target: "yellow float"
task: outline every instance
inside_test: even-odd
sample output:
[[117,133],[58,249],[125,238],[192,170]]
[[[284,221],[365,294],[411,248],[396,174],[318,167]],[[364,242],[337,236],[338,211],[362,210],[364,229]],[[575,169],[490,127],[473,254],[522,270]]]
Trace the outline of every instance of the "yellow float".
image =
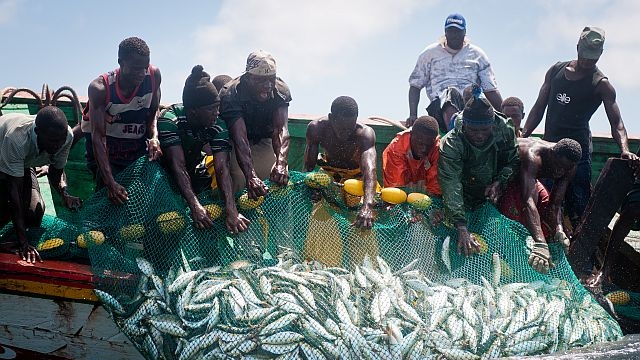
[[393,187],[388,187],[381,190],[380,196],[383,201],[390,204],[399,204],[403,203],[407,200],[407,196],[406,192],[401,189]]
[[413,207],[418,210],[424,210],[430,206],[432,202],[432,200],[428,195],[421,193],[411,193],[407,195],[407,202]]
[[183,229],[185,225],[185,218],[175,211],[171,211],[159,215],[156,221],[158,225],[159,230],[163,233],[168,233],[177,232]]
[[41,243],[37,246],[37,250],[40,251],[51,250],[59,247],[63,245],[64,244],[64,240],[60,238],[51,238]]
[[104,234],[100,231],[92,230],[85,233],[78,235],[76,242],[78,247],[86,249],[89,245],[90,242],[93,245],[99,245],[105,242],[105,238]]
[[351,195],[358,196],[360,197],[364,195],[364,185],[362,180],[354,179],[349,179],[344,181],[344,186],[343,188],[345,192]]
[[307,186],[311,188],[317,189],[321,189],[327,187],[332,181],[331,177],[327,174],[322,172],[313,172],[306,175],[304,181]]
[[247,193],[244,194],[239,197],[238,202],[238,207],[243,210],[249,210],[254,209],[260,205],[264,200],[264,196],[260,196],[257,200],[250,199]]

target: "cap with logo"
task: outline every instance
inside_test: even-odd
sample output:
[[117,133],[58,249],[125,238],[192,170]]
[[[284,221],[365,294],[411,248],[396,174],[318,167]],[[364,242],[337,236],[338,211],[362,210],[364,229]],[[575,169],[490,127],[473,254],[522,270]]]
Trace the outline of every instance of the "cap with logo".
[[464,17],[460,14],[458,13],[453,13],[455,14],[451,14],[446,18],[445,23],[445,29],[449,28],[450,27],[454,27],[463,30],[467,29],[466,28],[466,21]]
[[247,59],[246,70],[245,72],[255,75],[262,76],[270,76],[276,74],[276,64],[275,60],[271,54],[263,50],[259,50],[254,52],[250,53]]
[[596,60],[600,57],[603,51],[603,47],[605,39],[605,33],[603,29],[596,27],[590,27],[588,26],[583,29],[578,42],[578,57],[580,58]]

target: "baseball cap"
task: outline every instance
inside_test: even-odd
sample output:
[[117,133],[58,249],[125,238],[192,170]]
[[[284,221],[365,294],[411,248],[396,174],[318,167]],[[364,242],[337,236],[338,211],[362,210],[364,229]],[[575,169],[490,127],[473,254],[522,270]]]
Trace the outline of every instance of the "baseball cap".
[[446,18],[445,23],[445,29],[451,27],[455,27],[459,29],[465,30],[466,28],[466,21],[464,17],[460,14],[458,13],[453,13],[455,14],[451,14]]
[[245,72],[255,75],[262,76],[270,76],[276,74],[276,64],[275,60],[271,54],[263,50],[259,50],[254,52],[250,53],[247,59],[246,70]]
[[578,44],[578,56],[581,58],[596,60],[600,57],[603,51],[603,47],[605,39],[605,33],[603,29],[596,27],[592,27],[587,26],[583,30],[580,36]]

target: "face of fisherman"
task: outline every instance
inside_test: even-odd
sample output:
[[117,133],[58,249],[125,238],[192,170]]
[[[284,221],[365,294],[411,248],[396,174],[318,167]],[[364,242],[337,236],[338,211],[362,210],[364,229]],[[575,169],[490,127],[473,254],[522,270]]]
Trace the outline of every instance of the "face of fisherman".
[[522,110],[519,106],[505,106],[503,107],[502,108],[502,112],[508,117],[512,119],[516,129],[519,129],[524,116],[524,112]]
[[413,157],[417,160],[423,159],[433,147],[436,141],[436,135],[427,133],[423,131],[419,132],[415,131],[411,131],[410,140],[410,145]]
[[143,81],[149,66],[150,60],[149,56],[145,56],[137,54],[131,54],[125,58],[119,58],[120,71],[119,80],[120,84],[129,87],[135,87],[142,83]]
[[188,121],[196,128],[209,128],[214,125],[219,114],[219,102],[216,103],[199,107],[194,109],[191,109],[188,113]]
[[65,143],[67,138],[67,133],[65,132],[56,133],[52,131],[47,132],[45,131],[41,131],[37,127],[35,130],[37,137],[37,143],[39,151],[45,151],[49,154],[54,154],[58,152],[62,147]]
[[271,98],[272,98],[276,80],[276,75],[262,76],[252,74],[248,74],[247,80],[249,85],[256,100],[260,102],[264,102]]
[[346,115],[339,113],[330,113],[328,116],[332,130],[334,136],[339,140],[343,141],[347,139],[352,135],[356,128],[357,115]]
[[461,49],[464,43],[465,33],[466,35],[466,30],[459,29],[453,26],[445,29],[445,35],[447,46],[452,49],[457,50]]
[[558,179],[564,177],[572,171],[576,164],[564,156],[560,156],[556,158],[551,171],[553,179]]
[[493,131],[493,125],[477,125],[463,124],[463,131],[466,139],[473,145],[477,147],[481,147],[486,144],[486,143],[492,135]]

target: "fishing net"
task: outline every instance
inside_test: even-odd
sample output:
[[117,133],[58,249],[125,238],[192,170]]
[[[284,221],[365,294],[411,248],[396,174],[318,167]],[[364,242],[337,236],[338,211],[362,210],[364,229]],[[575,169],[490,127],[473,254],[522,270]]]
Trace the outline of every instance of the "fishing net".
[[124,205],[111,205],[103,191],[86,201],[74,229],[64,241],[86,244],[94,273],[96,293],[120,328],[148,359],[280,358],[293,359],[379,359],[426,358],[471,359],[549,353],[621,338],[620,327],[577,281],[559,245],[549,244],[555,266],[545,276],[534,271],[527,262],[532,240],[523,226],[500,215],[489,203],[467,214],[469,230],[482,238],[480,253],[465,257],[457,253],[457,232],[445,223],[433,226],[429,216],[443,208],[439,200],[417,207],[404,203],[392,206],[377,199],[375,225],[370,231],[353,227],[360,199],[345,194],[339,184],[314,181],[313,175],[292,172],[288,186],[272,186],[264,198],[254,201],[239,193],[238,210],[251,221],[248,231],[233,236],[226,231],[223,203],[216,193],[208,191],[198,196],[214,220],[213,227],[205,230],[194,228],[188,208],[164,170],[157,163],[141,159],[117,176],[118,182],[127,188],[129,199]]

